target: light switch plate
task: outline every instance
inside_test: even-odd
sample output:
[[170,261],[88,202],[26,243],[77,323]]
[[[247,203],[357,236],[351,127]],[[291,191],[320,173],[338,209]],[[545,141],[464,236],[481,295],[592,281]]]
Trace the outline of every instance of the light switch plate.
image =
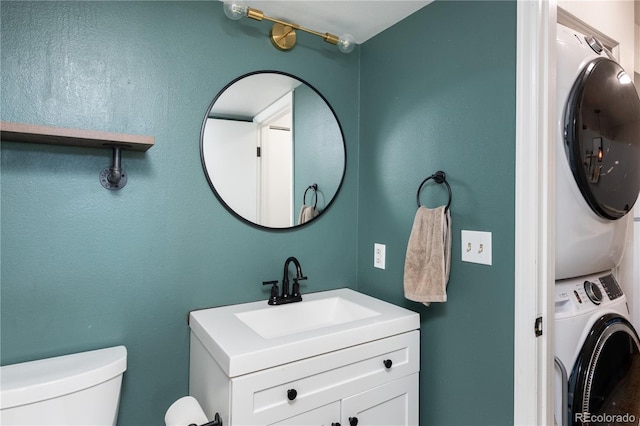
[[492,265],[492,232],[461,230],[461,261],[488,265]]

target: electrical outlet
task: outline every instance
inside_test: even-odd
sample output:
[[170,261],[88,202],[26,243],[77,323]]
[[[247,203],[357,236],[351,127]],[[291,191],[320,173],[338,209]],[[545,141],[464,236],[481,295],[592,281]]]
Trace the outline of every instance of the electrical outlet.
[[473,231],[461,230],[461,245],[462,261],[467,262],[483,264],[488,265],[492,265],[492,236],[491,232]]
[[383,244],[375,243],[374,246],[374,267],[377,268],[381,269],[385,269],[386,257],[386,246]]

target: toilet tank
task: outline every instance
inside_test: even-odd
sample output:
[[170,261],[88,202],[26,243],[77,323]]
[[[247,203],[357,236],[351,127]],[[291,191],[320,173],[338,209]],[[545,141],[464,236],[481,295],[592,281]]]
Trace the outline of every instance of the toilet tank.
[[122,376],[126,368],[127,351],[124,346],[109,348],[10,365],[0,367],[0,425],[116,425]]

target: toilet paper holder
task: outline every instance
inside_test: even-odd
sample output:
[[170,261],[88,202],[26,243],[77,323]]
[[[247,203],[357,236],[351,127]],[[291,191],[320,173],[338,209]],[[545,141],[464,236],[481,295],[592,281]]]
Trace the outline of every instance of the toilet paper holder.
[[[215,413],[214,418],[213,420],[202,425],[199,426],[223,426],[223,423],[218,413]],[[198,426],[197,424],[193,423],[189,425],[187,426]]]

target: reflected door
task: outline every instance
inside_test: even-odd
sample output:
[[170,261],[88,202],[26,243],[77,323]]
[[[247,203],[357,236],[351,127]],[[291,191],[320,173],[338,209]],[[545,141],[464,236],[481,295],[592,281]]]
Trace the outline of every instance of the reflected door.
[[293,143],[290,129],[273,126],[265,126],[261,132],[260,181],[259,197],[260,213],[259,222],[268,227],[285,228],[294,225],[293,220]]

